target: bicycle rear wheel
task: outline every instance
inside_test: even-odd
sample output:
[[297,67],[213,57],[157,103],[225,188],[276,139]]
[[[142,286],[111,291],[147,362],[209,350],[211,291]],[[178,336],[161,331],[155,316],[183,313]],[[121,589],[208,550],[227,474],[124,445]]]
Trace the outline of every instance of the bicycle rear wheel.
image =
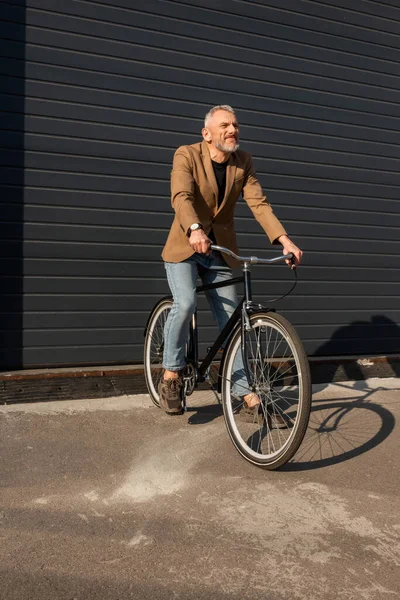
[[[241,345],[241,328],[236,329],[227,348],[222,375],[222,401],[226,426],[235,447],[244,458],[257,466],[272,470],[281,467],[292,458],[302,441],[307,428],[311,405],[311,381],[308,361],[300,339],[291,325],[283,316],[268,312],[259,312],[250,316],[251,331],[246,331],[247,361],[252,380],[249,386],[244,372]],[[249,415],[242,397],[251,391],[257,394],[260,402],[256,411]]]
[[164,326],[172,306],[173,302],[171,298],[165,298],[156,305],[151,314],[146,328],[144,348],[144,370],[146,383],[149,394],[154,404],[159,407],[159,400],[158,385],[163,373],[163,369],[162,365],[164,348]]

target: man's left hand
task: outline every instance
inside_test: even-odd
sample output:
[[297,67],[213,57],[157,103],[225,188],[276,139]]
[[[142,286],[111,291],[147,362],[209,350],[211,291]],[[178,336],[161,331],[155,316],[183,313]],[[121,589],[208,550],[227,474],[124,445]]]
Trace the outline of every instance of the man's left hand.
[[283,248],[283,254],[285,255],[289,253],[293,253],[293,261],[288,260],[284,261],[293,268],[301,263],[303,253],[290,239],[287,235],[283,235],[278,238],[278,241],[282,244]]

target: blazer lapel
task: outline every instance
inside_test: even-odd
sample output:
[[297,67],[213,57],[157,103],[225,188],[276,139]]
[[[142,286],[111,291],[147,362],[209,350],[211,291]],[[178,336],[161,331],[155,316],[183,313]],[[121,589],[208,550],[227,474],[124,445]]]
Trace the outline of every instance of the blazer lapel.
[[215,208],[218,204],[218,187],[213,168],[212,164],[209,150],[206,142],[204,140],[202,143],[202,151],[204,168],[206,173],[208,182],[211,184],[214,194]]

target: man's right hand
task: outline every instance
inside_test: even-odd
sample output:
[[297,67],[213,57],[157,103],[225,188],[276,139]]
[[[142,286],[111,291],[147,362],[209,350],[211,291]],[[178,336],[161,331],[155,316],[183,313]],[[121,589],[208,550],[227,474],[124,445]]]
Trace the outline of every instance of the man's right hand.
[[212,242],[201,228],[192,232],[189,238],[189,242],[191,247],[195,252],[199,253],[203,253],[207,255],[211,253],[211,246]]

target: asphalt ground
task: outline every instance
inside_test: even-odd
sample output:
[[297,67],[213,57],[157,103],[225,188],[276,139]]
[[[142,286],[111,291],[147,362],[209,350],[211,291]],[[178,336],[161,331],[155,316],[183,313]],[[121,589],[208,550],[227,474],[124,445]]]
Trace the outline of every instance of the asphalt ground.
[[147,395],[103,399],[38,402],[0,406],[0,598],[6,600],[229,599],[385,600],[400,597],[400,548],[399,455],[400,379],[390,378],[314,386],[313,406],[308,434],[294,459],[280,471],[264,471],[247,463],[235,450],[226,431],[220,406],[212,390],[197,392],[191,397],[189,410],[184,416],[170,417],[152,405]]

